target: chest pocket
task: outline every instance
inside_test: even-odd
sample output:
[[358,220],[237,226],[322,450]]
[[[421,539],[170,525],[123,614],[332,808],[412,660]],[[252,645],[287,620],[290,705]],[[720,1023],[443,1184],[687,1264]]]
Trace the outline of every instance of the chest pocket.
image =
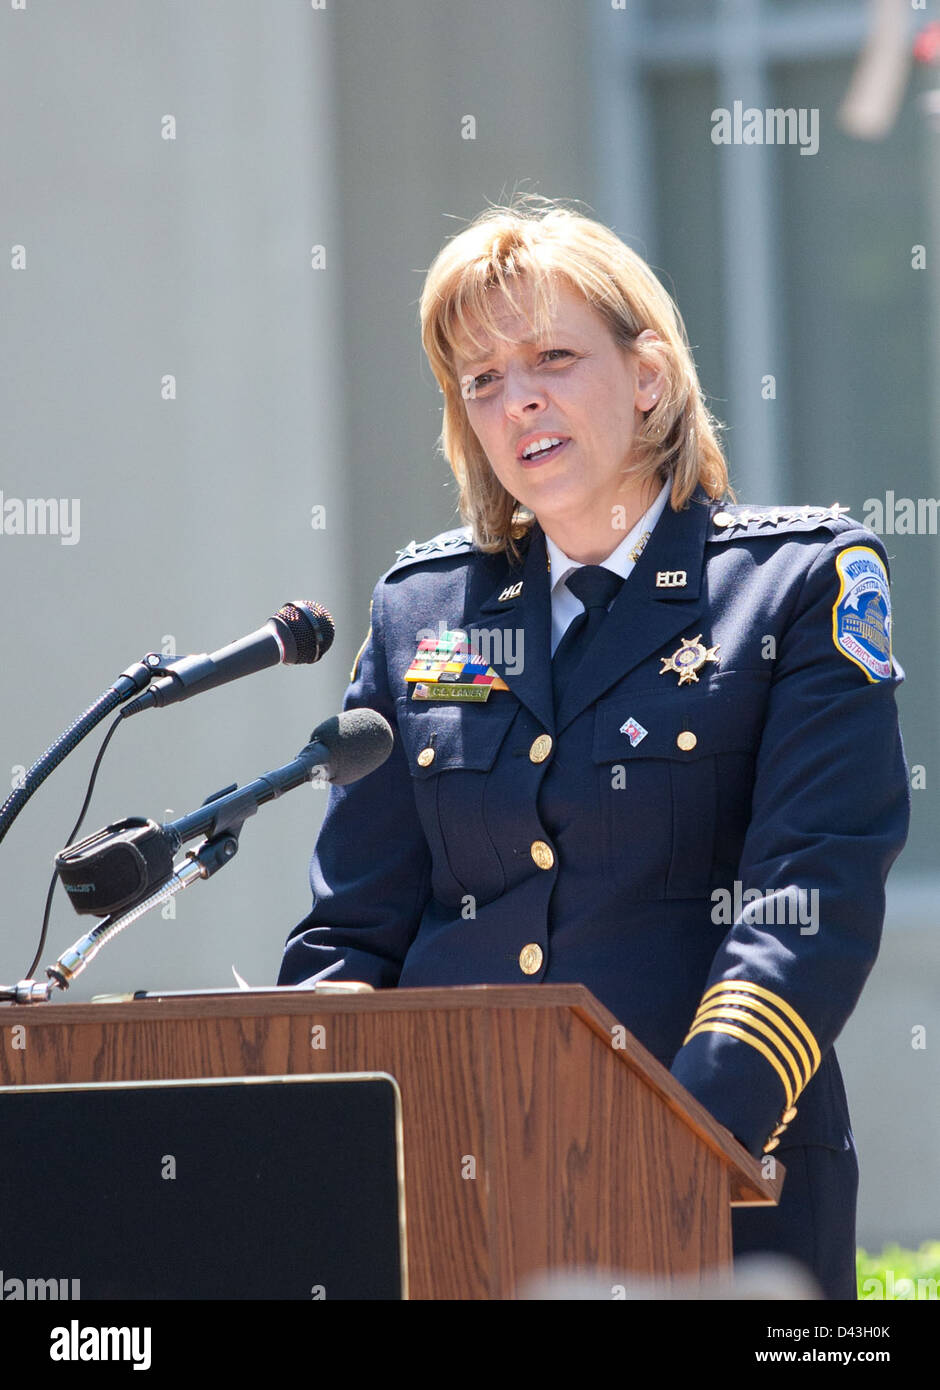
[[[613,879],[626,897],[645,899],[706,897],[713,887],[734,879],[750,815],[755,761],[769,686],[769,672],[726,672],[689,687],[662,686],[654,689],[618,691],[596,705],[593,750]],[[633,730],[634,745],[623,727],[631,720],[641,728]]]
[[486,798],[494,793],[490,773],[510,727],[521,706],[509,692],[495,692],[481,704],[420,702],[403,695],[396,700],[398,731],[412,778],[417,808],[432,856],[432,891],[438,901],[456,906],[469,894],[482,904],[499,896],[505,889],[506,879],[500,856],[487,828]]

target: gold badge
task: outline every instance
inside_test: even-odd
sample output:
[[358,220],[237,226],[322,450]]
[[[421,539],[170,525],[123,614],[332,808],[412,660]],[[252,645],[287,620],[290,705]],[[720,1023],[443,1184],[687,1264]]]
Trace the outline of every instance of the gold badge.
[[698,681],[697,672],[708,662],[719,664],[719,646],[707,647],[701,642],[701,633],[693,639],[682,638],[682,646],[668,658],[660,658],[663,664],[659,674],[663,675],[669,670],[679,675],[679,685]]

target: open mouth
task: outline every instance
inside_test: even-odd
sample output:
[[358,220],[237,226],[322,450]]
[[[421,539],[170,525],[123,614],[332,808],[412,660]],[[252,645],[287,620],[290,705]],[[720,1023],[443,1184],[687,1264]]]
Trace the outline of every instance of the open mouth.
[[524,467],[528,468],[537,466],[553,457],[562,451],[570,440],[566,439],[544,450],[539,450],[529,457],[523,457],[519,459],[520,464]]

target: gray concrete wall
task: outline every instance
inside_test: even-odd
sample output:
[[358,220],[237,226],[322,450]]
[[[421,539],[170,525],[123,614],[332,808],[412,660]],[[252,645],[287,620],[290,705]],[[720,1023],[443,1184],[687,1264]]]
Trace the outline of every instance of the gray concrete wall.
[[[254,629],[290,597],[316,598],[337,610],[338,648],[318,667],[271,671],[180,706],[130,720],[115,736],[87,822],[88,831],[127,815],[182,814],[226,783],[245,781],[290,759],[340,700],[349,665],[344,649],[363,622],[348,597],[343,475],[340,269],[332,261],[341,244],[335,187],[331,37],[327,18],[299,5],[261,6],[249,0],[94,0],[73,4],[0,10],[2,337],[0,487],[8,498],[76,498],[81,507],[77,545],[46,535],[0,535],[4,659],[0,665],[2,789],[126,666],[169,637],[180,654],[210,650]],[[307,910],[306,864],[325,794],[306,789],[262,813],[244,832],[239,859],[225,873],[179,897],[175,922],[151,914],[107,948],[72,991],[76,998],[111,989],[232,984],[231,962],[253,983],[273,980],[287,929]],[[0,978],[19,978],[34,950],[52,860],[76,817],[98,736],[93,736],[30,802],[0,849],[3,894]],[[61,897],[54,914],[46,960],[80,934],[81,922]],[[327,271],[311,269],[310,247],[327,245]],[[327,528],[313,531],[311,507],[325,505]],[[14,246],[25,246],[25,269],[12,269]],[[163,399],[162,381],[174,375],[176,398]]]

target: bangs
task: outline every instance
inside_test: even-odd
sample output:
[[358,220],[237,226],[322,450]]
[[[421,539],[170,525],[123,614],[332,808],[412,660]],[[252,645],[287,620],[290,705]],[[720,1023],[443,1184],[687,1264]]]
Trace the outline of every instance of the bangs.
[[442,360],[455,373],[457,357],[471,358],[475,354],[483,356],[498,342],[512,341],[515,337],[500,326],[499,320],[508,312],[522,317],[538,342],[548,335],[556,311],[559,270],[534,254],[531,248],[518,245],[502,253],[495,243],[490,253],[462,267],[456,272],[449,293],[445,290],[432,332],[433,341]]

